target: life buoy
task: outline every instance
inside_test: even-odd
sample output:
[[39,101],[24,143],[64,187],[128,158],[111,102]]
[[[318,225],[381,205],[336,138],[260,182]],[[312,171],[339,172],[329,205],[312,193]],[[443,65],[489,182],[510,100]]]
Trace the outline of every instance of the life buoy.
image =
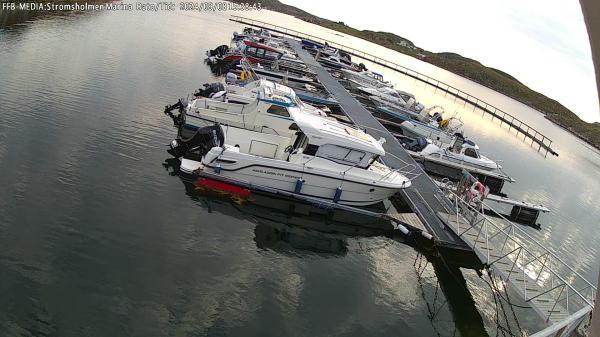
[[477,181],[471,185],[471,186],[469,190],[469,201],[472,202],[478,202],[482,201],[485,193],[485,187],[481,182]]

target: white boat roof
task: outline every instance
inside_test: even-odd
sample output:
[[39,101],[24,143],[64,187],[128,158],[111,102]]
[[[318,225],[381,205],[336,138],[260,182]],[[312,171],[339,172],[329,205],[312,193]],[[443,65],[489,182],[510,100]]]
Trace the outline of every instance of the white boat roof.
[[289,109],[290,114],[296,124],[310,140],[310,143],[319,146],[329,144],[363,151],[383,156],[386,153],[381,144],[365,132],[325,118],[304,112],[299,109],[294,107]]
[[263,79],[259,79],[245,84],[240,87],[246,90],[256,90],[257,93],[262,93],[262,97],[269,97],[273,95],[273,94],[287,96],[293,99],[296,95],[295,92],[292,88],[270,81]]

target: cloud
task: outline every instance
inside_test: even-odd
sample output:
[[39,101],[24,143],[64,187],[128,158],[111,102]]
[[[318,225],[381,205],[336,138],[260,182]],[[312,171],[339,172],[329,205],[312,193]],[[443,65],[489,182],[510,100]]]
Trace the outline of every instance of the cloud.
[[578,1],[552,0],[490,0],[486,1],[468,0],[457,0],[453,1],[431,0],[396,2],[373,0],[369,2],[302,0],[283,0],[288,4],[296,6],[312,13],[332,20],[341,21],[356,28],[389,31],[409,39],[419,46],[432,51],[452,51],[480,61],[486,65],[502,70],[516,77],[531,88],[557,100],[587,121],[600,121],[600,111],[594,71],[586,28]]

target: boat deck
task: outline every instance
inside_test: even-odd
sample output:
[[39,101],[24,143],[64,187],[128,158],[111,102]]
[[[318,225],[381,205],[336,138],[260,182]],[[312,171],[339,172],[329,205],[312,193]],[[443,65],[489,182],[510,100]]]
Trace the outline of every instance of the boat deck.
[[292,39],[288,39],[289,44],[299,56],[316,74],[321,83],[338,102],[345,114],[359,127],[364,129],[376,139],[383,138],[387,141],[383,145],[386,152],[384,160],[385,164],[393,168],[404,168],[403,171],[411,170],[416,176],[412,181],[412,186],[400,192],[403,198],[418,217],[427,230],[434,238],[438,245],[470,251],[471,249],[465,242],[454,233],[446,228],[445,224],[438,218],[437,212],[448,212],[452,206],[450,202],[433,181],[421,168],[388,130],[378,121],[323,67],[305,50],[301,46],[299,42]]

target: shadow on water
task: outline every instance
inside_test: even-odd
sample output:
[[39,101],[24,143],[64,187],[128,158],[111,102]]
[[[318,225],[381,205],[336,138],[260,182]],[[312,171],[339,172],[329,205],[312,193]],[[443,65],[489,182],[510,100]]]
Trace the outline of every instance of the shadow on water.
[[[487,336],[483,319],[475,304],[462,273],[459,268],[465,265],[465,259],[461,258],[451,261],[442,258],[440,251],[425,249],[416,242],[399,235],[398,231],[394,230],[388,221],[346,211],[321,209],[316,206],[292,200],[255,193],[247,200],[241,200],[230,195],[200,188],[195,182],[179,174],[179,161],[171,158],[162,163],[170,175],[179,177],[184,184],[186,194],[209,212],[216,212],[256,223],[254,240],[258,248],[271,250],[282,254],[299,256],[308,253],[326,257],[345,256],[348,251],[348,242],[349,238],[383,236],[416,249],[418,253],[414,264],[424,299],[429,311],[429,319],[434,329],[439,312],[447,305],[456,329],[460,336]],[[421,281],[425,278],[424,271],[429,265],[437,284],[436,289],[427,291]],[[426,294],[431,292],[435,293],[432,299]],[[437,296],[440,289],[443,296]]]

